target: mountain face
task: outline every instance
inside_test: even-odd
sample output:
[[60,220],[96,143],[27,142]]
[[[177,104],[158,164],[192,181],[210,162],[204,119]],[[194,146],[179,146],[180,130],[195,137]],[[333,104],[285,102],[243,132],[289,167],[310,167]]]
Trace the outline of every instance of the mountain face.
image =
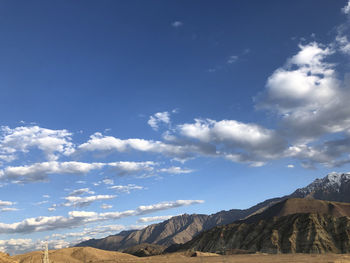
[[143,243],[132,247],[126,248],[128,249],[123,250],[123,253],[125,253],[140,257],[145,257],[159,255],[163,253],[163,252],[167,247],[159,245]]
[[297,189],[294,193],[289,196],[294,197],[298,197],[303,198],[307,197],[321,200],[325,200],[341,202],[350,202],[350,173],[345,173],[341,174],[337,173],[330,173],[325,177],[321,179],[316,179],[314,182],[303,188]]
[[189,250],[218,253],[233,253],[237,251],[275,253],[350,253],[350,204],[304,199],[288,199],[270,207],[264,211],[261,215],[256,215],[245,220],[227,225],[215,227],[210,230],[201,233],[185,244],[180,246],[180,250]]
[[350,202],[350,173],[339,174],[335,173],[331,173],[322,179],[317,179],[306,187],[298,189],[290,195],[266,200],[248,209],[234,209],[227,211],[221,211],[217,213],[209,215],[202,215],[194,214],[190,215],[186,214],[174,217],[158,224],[151,225],[141,230],[124,231],[116,235],[109,236],[105,238],[88,240],[78,244],[75,246],[89,246],[102,249],[117,251],[143,243],[156,244],[164,246],[169,246],[173,244],[180,244],[185,243],[201,232],[208,230],[214,227],[231,223],[248,218],[261,213],[275,204],[289,198],[307,198],[343,202]]
[[87,240],[75,246],[88,246],[108,250],[114,250],[112,251],[120,250],[144,243],[161,245],[164,246],[169,246],[172,244],[179,244],[187,242],[200,232],[211,228],[218,225],[230,223],[245,216],[246,214],[240,210],[234,210],[230,211],[223,211],[209,216],[207,215],[194,214],[190,215],[186,214],[174,217],[158,224],[151,225],[141,230],[124,231],[116,235],[109,236],[105,238]]
[[221,211],[217,213],[209,215],[199,214],[194,214],[190,215],[186,214],[173,217],[161,223],[151,225],[141,230],[123,231],[116,235],[112,235],[101,239],[91,239],[77,244],[76,247],[85,247],[87,246],[107,250],[118,251],[144,243],[161,245],[162,246],[169,246],[173,244],[183,244],[190,240],[199,233],[217,226],[231,223],[244,218],[264,207],[268,204],[276,202],[280,200],[280,198],[276,198],[259,204],[251,208],[242,210],[238,209],[234,209],[227,211]]

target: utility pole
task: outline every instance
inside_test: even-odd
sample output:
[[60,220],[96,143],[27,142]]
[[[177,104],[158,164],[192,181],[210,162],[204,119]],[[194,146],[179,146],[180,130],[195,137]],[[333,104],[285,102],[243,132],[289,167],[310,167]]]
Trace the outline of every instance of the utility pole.
[[46,241],[44,254],[43,261],[41,262],[46,263],[50,263],[49,258],[48,248],[48,244]]

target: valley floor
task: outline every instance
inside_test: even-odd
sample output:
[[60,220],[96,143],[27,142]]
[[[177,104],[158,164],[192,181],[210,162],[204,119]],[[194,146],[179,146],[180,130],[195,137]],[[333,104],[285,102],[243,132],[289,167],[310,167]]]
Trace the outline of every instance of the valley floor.
[[136,262],[153,263],[161,262],[168,263],[305,263],[350,263],[350,254],[345,255],[341,254],[281,254],[277,255],[265,254],[252,254],[248,255],[238,255],[222,256],[186,257],[182,255],[161,256],[157,256],[143,259]]
[[[305,263],[350,263],[350,254],[280,254],[276,255],[266,254],[234,255],[226,256],[207,256],[189,257],[176,253],[167,255],[148,257],[141,258],[117,257],[102,260],[85,258],[84,260],[74,260],[74,262],[107,263],[158,263]],[[72,260],[54,258],[56,259],[50,262],[54,263],[73,262]],[[41,260],[33,260],[33,257],[30,261],[24,260],[20,260],[17,262],[24,263],[28,262],[37,263],[41,263]]]

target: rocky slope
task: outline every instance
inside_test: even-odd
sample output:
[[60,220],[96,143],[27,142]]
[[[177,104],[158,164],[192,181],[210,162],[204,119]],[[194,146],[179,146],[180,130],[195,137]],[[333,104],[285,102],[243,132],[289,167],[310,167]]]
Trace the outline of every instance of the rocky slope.
[[343,202],[350,202],[350,173],[345,173],[341,174],[337,173],[330,173],[325,177],[321,179],[317,179],[306,187],[298,189],[290,195],[291,197],[312,198],[322,200],[334,201]]
[[[267,203],[264,202],[251,208],[242,210],[238,209],[234,209],[227,211],[221,211],[212,215],[194,214],[189,215],[187,214],[176,216],[160,223],[151,225],[141,230],[122,231],[122,232],[116,235],[112,235],[101,239],[91,239],[80,243],[75,246],[83,247],[87,246],[114,251],[120,251],[129,247],[144,243],[152,244],[156,244],[164,246],[169,246],[173,244],[182,244],[192,239],[196,235],[201,232],[216,226],[221,225],[228,224],[240,219],[243,219],[261,208],[266,207]],[[268,204],[273,203],[281,199],[271,199]]]
[[140,257],[145,257],[159,255],[163,253],[163,252],[167,247],[159,245],[143,243],[132,247],[126,248],[128,249],[123,250],[123,253],[125,253]]
[[350,253],[350,204],[306,199],[288,199],[269,208],[261,214],[236,223],[220,226],[201,233],[189,242],[180,247],[180,250],[189,250],[218,253],[235,253],[236,250],[251,252],[282,253]]
[[88,246],[108,250],[121,250],[143,243],[156,244],[164,246],[185,243],[201,232],[212,228],[213,227],[228,224],[238,220],[242,220],[260,213],[277,203],[292,197],[305,198],[312,198],[324,200],[343,202],[350,202],[350,173],[339,174],[332,173],[321,179],[317,179],[306,187],[298,189],[290,195],[269,199],[254,206],[248,209],[234,209],[227,211],[223,211],[210,215],[186,214],[174,217],[158,224],[151,225],[141,230],[124,231],[116,235],[109,236],[101,239],[92,239],[81,243],[76,246]]

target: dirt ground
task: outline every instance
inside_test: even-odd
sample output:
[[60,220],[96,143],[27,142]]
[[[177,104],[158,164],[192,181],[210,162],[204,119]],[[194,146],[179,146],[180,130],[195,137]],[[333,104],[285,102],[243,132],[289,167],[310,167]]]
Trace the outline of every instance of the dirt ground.
[[[223,256],[215,254],[208,254],[198,253],[196,257],[190,257],[189,254],[181,253],[175,253],[158,256],[148,257],[141,258],[126,254],[117,252],[105,251],[89,248],[70,248],[54,251],[50,251],[50,263],[133,263],[350,263],[350,254],[267,254],[247,254]],[[21,263],[42,263],[42,252],[38,251],[11,257],[12,260]]]
[[157,256],[143,259],[142,262],[146,263],[154,263],[158,262],[171,263],[237,263],[298,263],[340,263],[350,263],[350,255],[329,254],[325,255],[303,254],[290,254],[274,255],[256,254],[251,255],[240,255],[220,256],[212,257],[214,256],[194,257],[186,257],[181,255],[161,256]]

